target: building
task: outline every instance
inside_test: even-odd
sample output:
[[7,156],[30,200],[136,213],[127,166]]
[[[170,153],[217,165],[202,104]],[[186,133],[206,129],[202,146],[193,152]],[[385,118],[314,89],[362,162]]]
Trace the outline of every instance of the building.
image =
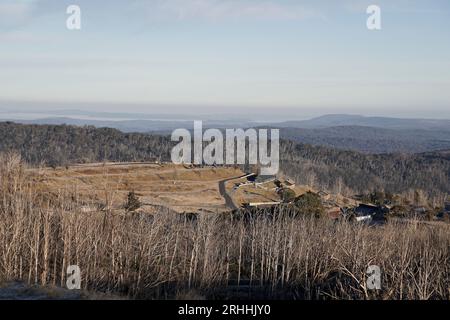
[[380,208],[377,206],[365,204],[361,204],[356,208],[355,209],[355,213],[362,216],[371,215],[372,215],[376,214],[379,210]]
[[288,178],[286,179],[285,179],[284,183],[285,187],[293,189],[291,188],[295,188],[296,184],[292,179]]
[[243,208],[266,208],[275,206],[281,204],[281,202],[256,202],[252,203],[245,203],[243,204]]
[[269,176],[255,175],[251,175],[253,176],[248,176],[247,179],[248,181],[253,183],[256,185],[264,184],[267,183],[272,182],[276,180],[276,177],[274,176]]
[[444,207],[444,211],[448,213],[450,213],[450,201],[446,201]]
[[367,204],[361,204],[353,210],[353,213],[356,219],[356,221],[363,221],[380,220],[384,219],[385,214],[389,212],[389,209],[383,207]]
[[427,211],[428,210],[424,207],[418,207],[414,208],[414,213],[417,214],[425,214]]

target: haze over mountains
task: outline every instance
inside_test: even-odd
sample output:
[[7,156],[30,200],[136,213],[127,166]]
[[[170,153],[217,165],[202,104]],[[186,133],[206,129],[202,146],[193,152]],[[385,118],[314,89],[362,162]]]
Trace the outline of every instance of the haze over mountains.
[[295,121],[288,121],[281,124],[284,127],[309,128],[319,128],[339,126],[363,126],[390,129],[413,129],[436,130],[441,130],[450,131],[450,120],[446,119],[439,120],[437,119],[408,119],[384,117],[370,117],[358,115],[334,114],[336,115],[326,115],[309,120]]
[[[297,120],[281,122],[270,122],[254,121],[240,117],[199,116],[199,119],[204,119],[203,128],[240,128],[261,127],[280,128],[282,138],[304,143],[349,150],[355,150],[368,153],[417,153],[450,149],[450,120],[444,119],[407,119],[383,117],[372,117],[356,115],[335,114],[323,116],[307,120]],[[124,132],[131,132],[169,134],[175,129],[180,128],[192,129],[195,117],[191,115],[158,115],[123,113],[109,113],[70,110],[60,112],[53,116],[42,117],[46,114],[25,114],[20,117],[13,114],[5,120],[26,124],[45,124],[58,125],[63,124],[80,126],[89,125],[97,127],[105,127],[114,128]]]

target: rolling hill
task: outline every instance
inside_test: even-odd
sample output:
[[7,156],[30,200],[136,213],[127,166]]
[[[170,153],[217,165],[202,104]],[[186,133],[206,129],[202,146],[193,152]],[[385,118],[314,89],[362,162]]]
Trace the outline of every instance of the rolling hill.
[[362,126],[389,129],[433,130],[450,131],[450,120],[428,119],[407,119],[384,117],[371,117],[356,115],[335,114],[337,115],[326,115],[308,120],[296,121],[289,121],[281,123],[277,126],[283,127],[304,128],[322,128],[340,126]]
[[[398,193],[414,190],[422,190],[430,195],[442,197],[450,192],[450,160],[447,151],[418,154],[368,154],[300,143],[282,139],[280,148],[281,170],[297,180],[300,184],[311,185],[330,190],[336,188],[345,189],[351,192],[358,193],[381,189],[386,191]],[[0,124],[0,152],[18,151],[28,163],[35,165],[45,164],[54,166],[77,163],[87,163],[107,161],[145,161],[157,159],[169,161],[171,148],[173,144],[168,137],[138,133],[123,133],[116,129],[106,128],[42,125],[23,125],[9,122]]]
[[[327,115],[309,120],[265,123],[256,121],[229,119],[215,120],[211,118],[203,122],[203,128],[238,128],[261,127],[280,128],[282,138],[319,146],[325,146],[345,150],[353,150],[368,153],[418,153],[450,149],[450,120],[406,119],[379,117],[368,117],[349,115]],[[81,126],[87,125],[99,128],[114,128],[127,133],[135,132],[168,135],[175,129],[180,128],[193,129],[193,120],[176,120],[168,118],[157,120],[150,120],[148,116],[138,119],[119,120],[121,118],[98,119],[63,117],[54,117],[29,120],[20,120],[16,122],[27,124],[56,125],[63,124]],[[112,117],[111,113],[105,115]]]

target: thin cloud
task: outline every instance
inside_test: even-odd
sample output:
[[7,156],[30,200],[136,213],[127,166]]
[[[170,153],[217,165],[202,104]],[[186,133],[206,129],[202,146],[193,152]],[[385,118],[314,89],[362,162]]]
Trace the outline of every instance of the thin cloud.
[[311,9],[296,4],[273,1],[238,0],[157,0],[159,1],[142,2],[151,18],[185,20],[214,20],[241,19],[268,20],[297,20],[320,16],[318,13]]
[[32,17],[33,11],[35,7],[36,1],[32,0],[26,1],[21,1],[17,0],[13,1],[9,0],[5,0],[0,3],[0,28],[14,28],[22,25],[28,21]]

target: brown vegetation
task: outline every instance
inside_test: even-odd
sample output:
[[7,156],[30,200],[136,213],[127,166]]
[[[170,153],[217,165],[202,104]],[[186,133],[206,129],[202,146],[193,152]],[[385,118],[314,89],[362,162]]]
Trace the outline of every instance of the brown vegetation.
[[[133,297],[162,299],[189,296],[188,292],[196,292],[207,298],[231,297],[313,299],[450,299],[450,234],[448,226],[432,226],[410,223],[391,222],[377,228],[345,222],[332,222],[326,219],[317,219],[307,215],[294,218],[284,208],[269,219],[263,214],[248,220],[225,214],[200,214],[193,217],[162,211],[153,215],[105,210],[83,211],[81,201],[75,191],[62,191],[50,197],[43,195],[30,180],[17,155],[7,155],[0,158],[0,281],[22,280],[32,284],[64,286],[67,266],[78,265],[82,270],[82,289],[120,293]],[[382,291],[369,291],[366,285],[366,270],[369,265],[379,265],[382,271]]]
[[[99,164],[86,164],[53,169],[49,168],[29,168],[27,172],[40,192],[54,194],[64,190],[76,193],[77,198],[87,203],[92,202],[91,207],[98,207],[101,202],[109,208],[123,208],[128,199],[129,192],[134,191],[139,198],[141,207],[147,210],[151,207],[163,206],[180,213],[185,212],[199,212],[206,211],[214,213],[227,211],[228,209],[219,191],[219,181],[243,175],[240,170],[229,167],[222,167],[188,168],[171,164],[127,163],[101,163]],[[108,197],[108,201],[103,200]]]

